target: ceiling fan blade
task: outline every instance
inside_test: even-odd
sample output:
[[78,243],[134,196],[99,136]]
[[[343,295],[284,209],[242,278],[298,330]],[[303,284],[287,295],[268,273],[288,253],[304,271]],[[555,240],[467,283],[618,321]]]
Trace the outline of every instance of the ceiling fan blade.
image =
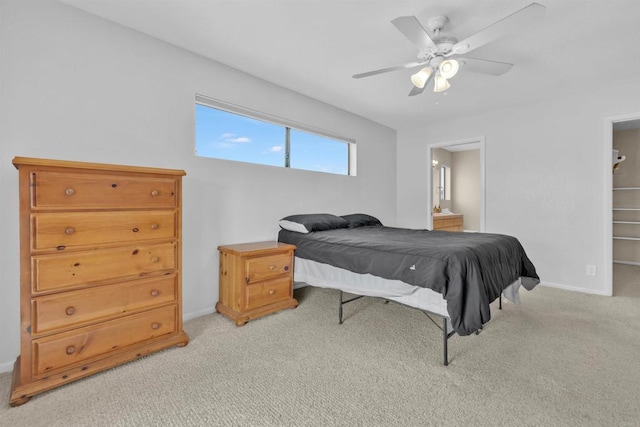
[[465,70],[497,76],[504,74],[512,68],[513,64],[501,62],[465,57],[461,57],[457,59],[461,65],[462,69]]
[[402,16],[404,17],[399,17],[391,21],[393,25],[415,45],[419,50],[423,50],[427,49],[437,53],[438,48],[427,32],[422,26],[415,16]]
[[417,88],[419,87],[414,86],[408,96],[414,96],[422,93],[426,88],[433,78],[435,73],[431,73],[427,80],[422,88]]
[[427,62],[412,62],[404,64],[380,69],[362,73],[351,76],[355,79],[366,77],[402,69],[408,69],[420,66],[425,64]]
[[452,52],[459,54],[467,53],[499,38],[515,32],[524,26],[532,23],[542,18],[546,11],[546,7],[537,3],[533,3],[520,10],[487,27],[471,36],[459,42],[452,48]]

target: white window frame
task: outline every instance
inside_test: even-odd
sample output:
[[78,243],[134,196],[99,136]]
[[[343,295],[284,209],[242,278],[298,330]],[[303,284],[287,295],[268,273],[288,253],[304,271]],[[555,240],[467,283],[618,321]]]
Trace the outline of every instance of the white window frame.
[[[346,143],[348,148],[347,157],[347,161],[348,167],[347,174],[334,173],[332,174],[343,176],[356,176],[356,140],[328,130],[297,122],[266,113],[250,109],[202,95],[196,93],[195,100],[196,104],[224,111],[230,113],[258,120],[272,124],[285,127],[286,131],[285,146],[285,164],[281,167],[290,168],[290,162],[289,158],[290,150],[290,129],[296,129],[296,130],[313,134],[340,142]],[[300,170],[317,171],[305,169],[297,169]]]

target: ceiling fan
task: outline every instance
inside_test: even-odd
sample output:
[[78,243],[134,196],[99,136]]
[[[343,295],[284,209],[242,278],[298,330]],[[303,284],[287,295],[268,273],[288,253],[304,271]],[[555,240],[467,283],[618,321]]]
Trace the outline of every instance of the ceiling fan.
[[429,32],[421,24],[415,16],[402,16],[391,21],[394,26],[419,49],[417,61],[352,75],[356,79],[398,70],[422,67],[419,71],[411,76],[411,81],[414,86],[408,96],[414,96],[422,93],[432,79],[434,83],[434,92],[441,92],[447,90],[450,86],[449,79],[455,76],[461,66],[470,71],[499,76],[512,68],[513,64],[482,59],[470,58],[463,55],[468,53],[499,38],[515,32],[524,26],[532,23],[542,18],[546,12],[546,7],[537,3],[532,3],[527,6],[461,41],[451,36],[440,34],[448,20],[447,16],[437,16],[428,21]]

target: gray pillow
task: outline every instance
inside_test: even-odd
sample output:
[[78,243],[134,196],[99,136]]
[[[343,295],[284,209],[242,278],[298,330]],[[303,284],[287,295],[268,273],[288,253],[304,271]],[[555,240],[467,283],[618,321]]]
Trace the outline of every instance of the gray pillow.
[[365,226],[382,226],[383,224],[377,218],[367,214],[363,214],[359,213],[360,214],[353,214],[340,216],[344,219],[347,220],[349,224],[349,228],[353,228]]
[[321,214],[305,214],[291,215],[281,219],[279,222],[280,227],[286,230],[302,233],[307,233],[317,231],[322,231],[349,227],[349,222],[343,218],[330,214],[323,213]]

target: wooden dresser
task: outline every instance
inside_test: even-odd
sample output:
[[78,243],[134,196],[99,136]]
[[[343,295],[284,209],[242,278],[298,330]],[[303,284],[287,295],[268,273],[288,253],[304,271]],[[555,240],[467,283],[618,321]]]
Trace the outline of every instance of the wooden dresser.
[[15,157],[13,163],[19,171],[21,296],[21,341],[20,354],[15,363],[10,402],[12,406],[23,404],[36,394],[170,346],[188,344],[188,337],[182,329],[181,280],[181,181],[185,171]]
[[464,220],[462,214],[445,214],[433,213],[433,230],[458,231],[463,231],[463,224]]
[[237,326],[243,326],[247,321],[287,308],[295,308],[299,304],[293,297],[293,254],[296,246],[277,242],[258,242],[223,246],[217,247],[220,253],[219,284],[219,301],[216,305],[216,310],[227,317],[235,321]]

